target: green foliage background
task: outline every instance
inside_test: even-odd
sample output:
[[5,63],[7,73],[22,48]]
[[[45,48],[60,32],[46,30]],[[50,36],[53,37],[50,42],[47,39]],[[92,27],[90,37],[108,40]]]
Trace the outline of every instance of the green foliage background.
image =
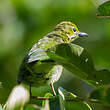
[[[101,69],[106,68],[110,70],[110,54],[109,50],[110,46],[110,20],[109,18],[105,18],[101,19],[96,18],[96,8],[92,3],[90,0],[36,0],[0,0],[0,103],[4,103],[13,87],[17,84],[16,81],[16,77],[18,72],[19,66],[23,58],[26,53],[32,46],[35,43],[41,38],[48,33],[53,29],[55,25],[62,21],[70,21],[74,23],[78,26],[80,31],[88,32],[89,36],[88,38],[83,38],[77,39],[74,43],[86,48],[91,55],[93,59],[95,65],[97,69]],[[88,94],[93,88],[71,74],[66,70],[64,70],[63,74],[60,80],[56,83],[56,87],[61,86],[67,90],[74,93],[75,94],[82,97],[86,97]],[[93,108],[95,108],[95,110],[109,110],[109,108],[96,104],[92,104]],[[33,94],[35,94],[37,90],[36,88],[33,88]]]

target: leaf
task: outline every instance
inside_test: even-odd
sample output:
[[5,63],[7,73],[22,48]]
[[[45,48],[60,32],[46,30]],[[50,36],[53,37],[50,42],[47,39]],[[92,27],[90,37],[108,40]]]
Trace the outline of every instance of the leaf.
[[85,81],[89,84],[90,84],[95,87],[103,87],[105,85],[109,84],[110,77],[108,76],[110,76],[110,72],[107,70],[103,70],[97,71],[94,67],[93,61],[91,57],[85,49],[77,45],[73,44],[60,44],[56,46],[47,52],[47,54],[50,58],[51,59],[55,60],[57,63],[57,64],[61,65],[75,75],[81,79]]
[[[49,98],[53,97],[53,94],[49,93],[46,93],[44,97],[48,97]],[[46,100],[42,101],[42,107],[46,106],[45,105],[45,101]]]
[[61,109],[62,110],[92,110],[90,106],[85,102],[80,99],[75,95],[69,92],[68,92],[62,88],[60,86],[58,90],[60,103]]
[[101,17],[99,16],[104,17],[110,17],[110,1],[106,1],[108,2],[105,2],[98,7],[97,12],[97,16],[98,16]]
[[104,104],[108,106],[110,106],[110,86],[106,86],[106,87],[94,90],[91,94],[90,93],[89,100],[92,102],[96,102]]
[[9,110],[17,110],[18,107],[23,108],[23,107],[29,100],[29,93],[27,89],[26,89],[21,85],[15,87],[14,88],[11,93],[7,101],[6,102],[5,106],[4,104],[4,109]]
[[98,84],[101,88],[102,86],[103,85],[109,85],[110,83],[110,71],[106,69],[102,69],[104,70],[95,71],[93,74],[92,72],[91,79],[93,78],[94,81],[95,79],[97,86]]
[[54,53],[49,51],[47,52],[49,57],[52,59],[54,59],[58,63],[62,65],[67,69],[74,73],[75,75],[80,77],[81,78],[86,79],[89,73],[90,74],[93,70],[94,72],[94,68],[92,60],[90,56],[85,49],[77,45],[73,44],[61,44],[59,45],[55,46],[57,47],[52,48],[54,52]]
[[71,72],[75,75],[82,79],[87,81],[88,80],[88,76],[92,74],[92,72],[94,72],[95,71],[94,66],[92,60],[90,56],[85,49],[77,45],[73,44],[62,44],[58,45],[50,50],[54,52],[52,52],[48,51],[47,53],[50,58],[54,60],[59,64],[63,66],[65,68]]

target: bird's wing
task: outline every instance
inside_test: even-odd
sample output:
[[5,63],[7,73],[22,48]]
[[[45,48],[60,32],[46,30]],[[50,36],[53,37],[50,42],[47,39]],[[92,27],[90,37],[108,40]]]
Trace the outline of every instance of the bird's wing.
[[36,61],[41,60],[45,60],[49,59],[49,57],[46,53],[44,49],[38,48],[35,49],[31,51],[29,51],[29,53],[27,55],[27,63],[35,62]]

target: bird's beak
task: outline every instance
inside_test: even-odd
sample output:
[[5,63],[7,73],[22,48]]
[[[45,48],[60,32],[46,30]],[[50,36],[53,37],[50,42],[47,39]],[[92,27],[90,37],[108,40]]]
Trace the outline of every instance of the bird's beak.
[[83,32],[79,32],[78,35],[80,37],[88,37],[88,34]]

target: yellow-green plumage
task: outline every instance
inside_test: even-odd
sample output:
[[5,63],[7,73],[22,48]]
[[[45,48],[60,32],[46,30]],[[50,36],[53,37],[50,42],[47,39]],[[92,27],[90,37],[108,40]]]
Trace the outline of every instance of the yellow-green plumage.
[[87,36],[87,34],[85,33],[80,33],[77,27],[73,23],[69,22],[60,22],[62,23],[58,24],[52,32],[45,36],[36,43],[28,53],[25,57],[20,67],[18,77],[18,83],[22,83],[22,82],[27,84],[31,84],[33,86],[44,86],[42,85],[53,83],[59,79],[62,72],[63,67],[61,65],[57,65],[57,64],[58,63],[53,60],[49,59],[47,55],[46,56],[46,51],[50,48],[55,46],[56,45],[63,43],[69,43],[76,39],[77,38],[81,36]]

